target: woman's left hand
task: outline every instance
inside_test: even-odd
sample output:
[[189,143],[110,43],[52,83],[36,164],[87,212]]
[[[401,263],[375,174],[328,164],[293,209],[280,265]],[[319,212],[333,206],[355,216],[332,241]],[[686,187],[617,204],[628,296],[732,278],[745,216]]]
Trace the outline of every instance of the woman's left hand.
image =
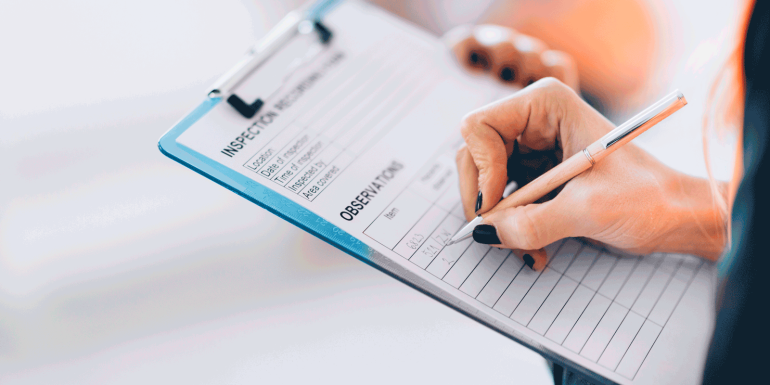
[[571,56],[564,52],[550,49],[547,45],[537,38],[520,33],[510,28],[494,25],[485,25],[471,26],[465,25],[453,29],[445,34],[443,39],[451,48],[461,66],[471,72],[486,72],[502,83],[516,85],[522,88],[542,78],[549,77],[556,78],[574,90],[579,91],[577,66]]

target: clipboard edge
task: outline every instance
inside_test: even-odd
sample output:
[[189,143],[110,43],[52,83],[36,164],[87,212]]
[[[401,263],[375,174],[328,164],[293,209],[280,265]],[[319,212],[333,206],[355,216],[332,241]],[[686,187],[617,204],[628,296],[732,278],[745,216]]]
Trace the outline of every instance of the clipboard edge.
[[[355,237],[307,209],[270,189],[241,175],[227,175],[216,170],[223,165],[209,158],[199,154],[205,160],[199,159],[192,154],[193,150],[185,148],[176,141],[178,137],[221,102],[222,98],[207,98],[187,115],[181,119],[162,135],[158,143],[160,152],[175,161],[268,211],[379,271],[487,327],[505,337],[530,349],[547,359],[585,375],[600,383],[613,385],[617,383],[574,362],[521,335],[479,312],[473,312],[472,308],[463,307],[461,301],[453,301],[449,296],[441,295],[442,289],[397,264],[389,263],[390,258],[368,246]],[[267,195],[274,195],[280,203],[268,202],[258,198],[258,194],[268,191]],[[238,177],[243,178],[245,183],[238,181]],[[301,214],[306,220],[296,217]],[[292,216],[290,210],[294,210],[296,214]]]
[[[461,301],[453,301],[447,296],[441,294],[444,290],[397,264],[389,262],[390,258],[368,246],[357,238],[293,201],[261,184],[233,171],[229,173],[218,171],[218,169],[228,169],[216,161],[178,143],[177,138],[224,100],[220,97],[206,97],[203,102],[178,121],[159,138],[158,147],[162,154],[290,223],[398,281],[489,328],[505,337],[530,349],[546,359],[580,373],[601,384],[619,384],[610,379],[592,371],[523,336],[518,332],[469,307],[463,307]],[[341,0],[320,1],[316,2],[323,5],[310,12],[320,18],[341,3]],[[267,202],[256,195],[270,196],[274,202]],[[297,216],[307,217],[305,221]]]
[[178,137],[221,102],[221,98],[207,98],[192,111],[171,127],[158,141],[158,149],[166,156],[257,205],[332,245],[352,256],[367,261],[374,250],[353,236],[300,205],[261,184],[233,171],[228,173],[219,170],[227,168],[209,157],[195,153],[177,142]]

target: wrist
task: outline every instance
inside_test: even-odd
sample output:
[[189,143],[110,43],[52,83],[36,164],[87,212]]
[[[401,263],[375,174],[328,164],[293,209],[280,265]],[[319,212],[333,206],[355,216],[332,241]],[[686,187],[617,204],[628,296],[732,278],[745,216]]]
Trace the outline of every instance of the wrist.
[[724,184],[718,184],[714,189],[707,179],[694,177],[673,171],[665,187],[667,191],[667,213],[669,224],[669,230],[659,245],[660,251],[696,255],[715,261],[722,254],[727,242],[727,226],[728,214],[719,203],[727,192]]

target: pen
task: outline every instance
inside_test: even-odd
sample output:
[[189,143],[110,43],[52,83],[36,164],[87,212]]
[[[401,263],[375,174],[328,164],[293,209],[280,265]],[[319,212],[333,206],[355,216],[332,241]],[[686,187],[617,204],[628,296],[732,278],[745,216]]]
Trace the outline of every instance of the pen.
[[[531,203],[585,171],[625,144],[686,105],[687,101],[682,93],[676,90],[619,126],[614,129],[595,142],[532,181],[502,200],[494,207],[483,215],[486,216],[498,211]],[[447,246],[461,241],[470,237],[475,227],[483,222],[484,216],[479,215],[462,228],[447,242]]]

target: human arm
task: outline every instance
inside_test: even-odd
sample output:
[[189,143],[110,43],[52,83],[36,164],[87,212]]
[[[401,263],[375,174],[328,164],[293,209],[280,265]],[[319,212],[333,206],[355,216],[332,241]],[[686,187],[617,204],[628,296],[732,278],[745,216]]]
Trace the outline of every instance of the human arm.
[[[559,239],[570,237],[585,237],[634,253],[646,253],[654,251],[692,253],[711,259],[718,257],[725,243],[724,218],[713,203],[711,188],[706,180],[685,175],[666,166],[643,150],[631,144],[627,144],[587,171],[565,184],[562,190],[551,200],[496,212],[485,219],[485,224],[494,226],[498,242],[485,242],[512,249],[537,250]],[[470,113],[463,121],[462,131],[466,144],[459,152],[457,158],[463,202],[467,218],[489,211],[501,198],[510,167],[527,167],[508,163],[515,147],[524,152],[554,152],[563,160],[575,154],[613,129],[614,125],[588,105],[571,89],[555,79],[544,79],[507,98]],[[534,269],[542,268],[545,263],[545,254],[535,253]],[[479,195],[483,197],[481,207],[476,210]]]

